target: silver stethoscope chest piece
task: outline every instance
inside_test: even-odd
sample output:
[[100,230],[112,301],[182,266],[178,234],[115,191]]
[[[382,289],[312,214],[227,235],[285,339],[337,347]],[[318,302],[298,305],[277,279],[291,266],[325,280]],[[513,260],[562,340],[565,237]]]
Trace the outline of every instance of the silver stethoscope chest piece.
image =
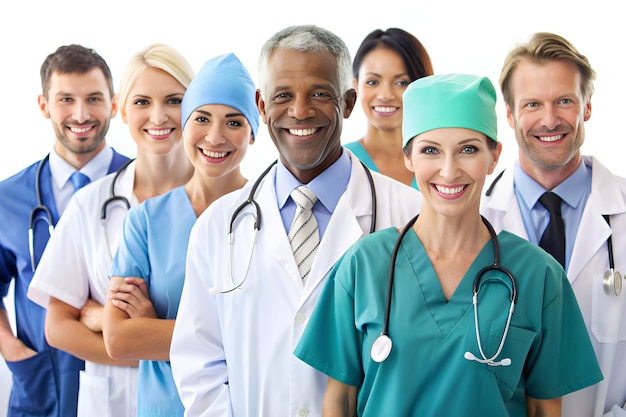
[[387,359],[389,355],[392,348],[392,341],[389,336],[382,334],[374,341],[371,350],[371,357],[373,361],[380,363]]
[[605,272],[603,279],[603,285],[605,293],[608,295],[615,294],[613,295],[620,296],[622,289],[622,278],[621,273],[613,268],[611,268]]
[[[622,276],[620,272],[615,268],[615,264],[613,255],[612,236],[611,234],[607,239],[607,246],[609,262],[609,269],[605,273],[603,277],[603,284],[604,292],[608,295],[615,294],[613,295],[620,296],[622,289]],[[610,220],[609,215],[603,215],[603,217],[609,226],[610,228]]]

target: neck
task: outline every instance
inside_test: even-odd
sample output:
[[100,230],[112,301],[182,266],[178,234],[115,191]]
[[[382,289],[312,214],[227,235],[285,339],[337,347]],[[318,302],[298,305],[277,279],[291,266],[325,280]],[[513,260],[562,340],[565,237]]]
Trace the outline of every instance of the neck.
[[203,173],[196,171],[192,177],[185,185],[185,190],[188,196],[196,214],[198,216],[216,200],[226,194],[241,188],[244,186],[247,180],[244,178],[239,169],[238,169],[221,178],[208,177]]
[[138,154],[135,164],[134,194],[140,202],[152,197],[166,193],[172,189],[183,185],[192,177],[193,169],[185,154],[175,152],[174,155],[146,155]]

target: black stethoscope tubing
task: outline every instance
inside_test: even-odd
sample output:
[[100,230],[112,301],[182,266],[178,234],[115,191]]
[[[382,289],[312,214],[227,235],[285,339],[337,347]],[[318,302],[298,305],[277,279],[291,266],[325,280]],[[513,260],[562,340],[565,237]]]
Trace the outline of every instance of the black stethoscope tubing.
[[[251,205],[255,208],[255,218],[254,227],[257,232],[260,230],[261,222],[261,210],[259,204],[256,202],[255,197],[256,192],[262,181],[277,162],[277,160],[275,160],[261,173],[254,183],[246,200],[243,201],[232,214],[229,226],[229,234],[232,235],[234,228],[234,224],[239,214],[246,206]],[[375,231],[377,215],[377,200],[374,182],[369,168],[361,161],[359,161],[362,165],[367,176],[370,187],[372,202],[372,219],[370,227],[370,234]]]
[[[372,358],[377,362],[382,362],[387,358],[391,349],[391,340],[388,335],[395,271],[398,251],[406,234],[412,227],[419,216],[419,213],[405,225],[396,241],[392,252],[388,277],[387,293],[383,326],[380,334],[372,347]],[[485,273],[491,270],[495,270],[504,273],[509,279],[511,283],[511,295],[510,293],[511,311],[508,318],[509,321],[513,310],[513,306],[517,303],[517,283],[512,273],[500,264],[500,249],[497,235],[489,222],[481,215],[482,221],[488,229],[494,248],[494,259],[492,264],[486,266],[479,271],[476,276],[473,283],[473,295],[476,300],[480,287],[481,280]],[[485,358],[483,363],[494,364],[493,358],[489,359]],[[508,324],[503,337],[505,338],[508,330]],[[504,343],[504,339],[500,343],[500,349]]]
[[[49,235],[52,235],[54,228],[51,210],[43,202],[41,187],[41,178],[43,167],[49,160],[49,153],[38,164],[35,177],[35,190],[37,205],[31,211],[29,215],[29,227],[28,231],[29,243],[29,248],[32,273],[36,268],[35,262],[34,239],[34,226],[36,219],[36,214],[41,211],[45,212],[46,217],[42,218],[48,223]],[[108,205],[116,201],[122,201],[128,210],[131,205],[127,198],[123,196],[115,194],[115,186],[119,177],[135,159],[130,159],[117,169],[111,185],[110,193],[110,197],[102,204],[100,217],[102,222],[106,222],[106,213]]]
[[[622,287],[621,274],[615,269],[613,248],[612,239],[612,232],[607,239],[607,245],[609,265],[609,270],[605,273],[603,285],[606,293],[609,294],[613,292],[616,296],[620,295]],[[502,177],[504,173],[503,169],[494,179],[486,191],[484,196],[490,197],[496,185]],[[609,215],[603,215],[603,217],[609,226],[610,227],[610,222]]]
[[[257,236],[261,226],[261,210],[260,206],[255,199],[256,192],[262,181],[267,175],[277,162],[275,159],[259,176],[252,187],[247,198],[233,211],[229,225],[229,247],[230,279],[233,286],[227,289],[211,288],[210,293],[214,295],[230,293],[242,287],[246,280],[251,263],[252,258]],[[253,245],[243,279],[236,285],[233,275],[233,253],[234,231],[234,225],[238,216],[248,205],[254,206],[254,236],[252,242]],[[370,188],[372,203],[372,219],[370,225],[370,233],[375,232],[377,217],[377,200],[375,186],[373,178],[369,169],[362,161],[359,161],[364,169],[368,178]]]

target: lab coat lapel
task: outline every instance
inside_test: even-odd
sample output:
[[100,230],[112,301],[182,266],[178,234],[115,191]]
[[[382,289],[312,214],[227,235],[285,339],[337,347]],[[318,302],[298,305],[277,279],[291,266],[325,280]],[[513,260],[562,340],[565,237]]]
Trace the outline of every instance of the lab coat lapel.
[[[583,213],[578,230],[585,234],[584,238],[577,238],[572,253],[567,275],[572,283],[575,280],[597,252],[605,246],[608,238],[611,233],[611,229],[602,216],[604,214],[616,214],[626,212],[626,204],[624,203],[623,192],[612,178],[612,174],[594,158],[585,156],[585,163],[592,166],[592,190]],[[615,196],[615,198],[600,198],[596,196]]]
[[506,230],[528,240],[528,235],[526,231],[514,191],[513,178],[514,167],[510,166],[505,171],[495,187],[491,196],[486,198],[483,202],[484,207],[483,211],[486,217],[492,224],[496,232],[500,232],[502,230]]
[[346,190],[341,197],[332,215],[318,250],[307,284],[307,294],[321,283],[332,267],[353,243],[363,236],[365,232],[359,222],[360,217],[369,225],[372,212],[372,202],[369,184],[364,169],[356,158],[352,158],[351,176]]

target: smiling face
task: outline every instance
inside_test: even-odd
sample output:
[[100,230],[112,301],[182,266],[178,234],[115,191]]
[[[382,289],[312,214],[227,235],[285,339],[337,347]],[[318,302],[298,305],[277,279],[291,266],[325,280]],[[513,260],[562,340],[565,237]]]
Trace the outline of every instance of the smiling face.
[[47,94],[38,96],[39,107],[45,118],[50,118],[57,140],[54,147],[57,153],[66,159],[72,154],[95,154],[104,147],[106,134],[111,120],[116,114],[116,104],[111,98],[111,93],[108,82],[100,69],[96,68],[86,73],[60,73],[56,72],[51,75]]
[[273,52],[267,63],[265,97],[257,93],[257,104],[263,120],[267,125],[271,137],[280,154],[280,159],[290,172],[303,183],[307,183],[322,172],[338,159],[341,154],[341,135],[343,119],[349,116],[355,104],[356,92],[351,89],[344,93],[344,89],[339,84],[336,58],[329,52],[308,53],[280,48]]
[[405,155],[405,164],[408,169],[415,173],[417,184],[428,206],[436,212],[445,216],[462,216],[467,213],[474,215],[479,212],[479,207],[481,195],[486,176],[492,173],[495,168],[501,152],[501,144],[488,143],[489,139],[483,134],[473,130],[462,128],[442,128],[428,131],[417,135],[412,141],[411,155]]
[[393,50],[385,47],[380,47],[372,50],[363,58],[359,71],[358,80],[353,80],[360,101],[365,115],[372,126],[378,129],[385,130],[401,129],[402,123],[402,95],[411,81],[401,56]]
[[239,176],[239,166],[245,155],[249,144],[252,144],[254,140],[251,127],[245,116],[239,111],[229,106],[214,104],[206,104],[194,110],[186,123],[183,135],[186,153],[197,173],[201,172],[209,177],[216,178],[225,177],[232,173]]
[[537,64],[522,60],[518,65],[511,78],[512,108],[507,105],[507,117],[509,124],[514,130],[520,150],[520,164],[525,171],[535,178],[539,178],[549,171],[559,171],[563,180],[578,167],[580,160],[580,150],[585,138],[584,123],[591,117],[591,102],[583,98],[580,87],[581,77],[577,67],[567,62],[553,61],[543,64]]
[[139,149],[152,153],[165,155],[170,153],[181,141],[182,136],[181,121],[181,104],[185,89],[178,81],[165,71],[147,66],[137,78],[129,92],[126,104],[121,110],[122,120],[128,124],[129,130]]

